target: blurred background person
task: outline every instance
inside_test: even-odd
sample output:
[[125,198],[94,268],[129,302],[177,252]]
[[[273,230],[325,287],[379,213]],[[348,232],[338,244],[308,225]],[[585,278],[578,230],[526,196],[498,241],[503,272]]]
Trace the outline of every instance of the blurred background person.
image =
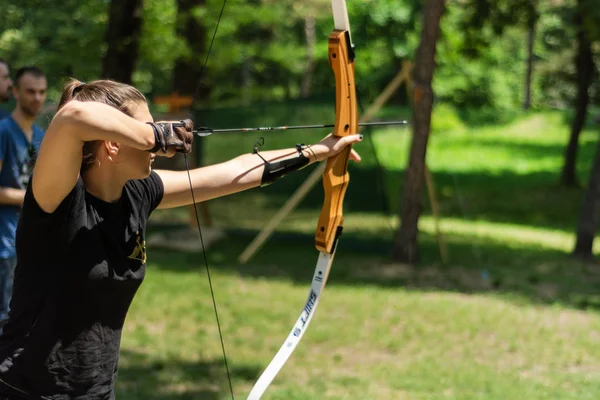
[[16,263],[15,234],[20,210],[24,198],[25,190],[33,169],[33,164],[44,134],[43,130],[33,122],[41,112],[46,98],[47,88],[47,82],[44,72],[37,67],[29,66],[20,69],[16,72],[14,86],[12,91],[16,102],[16,107],[10,115],[0,121],[0,330],[8,316],[9,304],[12,293],[13,274]]
[[[8,63],[4,60],[0,58],[0,104],[7,102],[10,98],[10,93],[13,83],[10,74]],[[1,120],[9,115],[9,113],[0,108],[0,120]]]

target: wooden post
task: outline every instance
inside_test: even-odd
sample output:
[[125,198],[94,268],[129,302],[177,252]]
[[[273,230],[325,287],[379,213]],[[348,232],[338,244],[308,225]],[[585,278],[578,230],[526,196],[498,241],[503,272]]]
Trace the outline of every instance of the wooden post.
[[191,106],[193,102],[193,98],[190,96],[180,96],[177,92],[173,92],[170,96],[157,96],[152,99],[155,104],[165,105],[169,105],[168,112],[173,113],[179,112],[182,108]]

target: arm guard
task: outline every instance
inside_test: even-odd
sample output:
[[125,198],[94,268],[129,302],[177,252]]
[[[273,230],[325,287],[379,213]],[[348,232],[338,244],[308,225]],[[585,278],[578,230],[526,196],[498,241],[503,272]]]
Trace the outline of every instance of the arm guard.
[[[303,145],[299,144],[295,146],[299,156],[292,158],[286,159],[279,161],[270,163],[263,159],[265,161],[264,170],[261,181],[261,187],[267,186],[274,182],[274,181],[283,177],[289,173],[303,168],[311,161],[303,153]],[[257,147],[255,147],[254,152],[258,155]]]

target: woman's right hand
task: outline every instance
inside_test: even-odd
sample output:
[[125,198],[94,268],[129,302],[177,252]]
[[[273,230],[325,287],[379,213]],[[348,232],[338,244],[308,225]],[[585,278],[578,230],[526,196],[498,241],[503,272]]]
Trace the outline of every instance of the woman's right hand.
[[160,156],[164,156],[171,157],[178,152],[185,153],[191,153],[193,140],[193,122],[189,119],[179,121],[170,121],[148,122],[154,129],[155,139],[155,143],[154,148],[147,150]]

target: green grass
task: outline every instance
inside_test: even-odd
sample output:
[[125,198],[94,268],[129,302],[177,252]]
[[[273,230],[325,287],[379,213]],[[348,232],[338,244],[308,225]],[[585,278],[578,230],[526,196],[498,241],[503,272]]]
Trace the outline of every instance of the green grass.
[[[434,223],[426,197],[420,225],[421,262],[414,268],[390,262],[391,237],[398,224],[397,212],[409,142],[408,131],[400,129],[378,130],[373,136],[384,169],[385,199],[393,215],[382,212],[383,198],[376,178],[378,172],[368,142],[359,146],[365,162],[351,167],[352,181],[347,195],[345,229],[322,302],[304,338],[263,399],[436,399],[472,400],[598,399],[600,395],[600,275],[594,267],[569,259],[584,189],[564,189],[557,185],[568,129],[562,114],[556,112],[528,115],[505,126],[475,127],[432,134],[427,160],[435,180],[442,212],[440,224],[449,251],[450,263],[441,264]],[[302,171],[269,187],[209,202],[215,224],[226,228],[229,236],[209,249],[209,259],[236,398],[243,399],[286,337],[305,301],[316,257],[312,239],[322,196],[320,187],[313,191],[248,265],[238,265],[237,256],[310,171]],[[133,304],[124,329],[117,399],[230,399],[213,308],[201,254],[177,252],[150,248],[147,278]],[[225,135],[204,141],[211,163],[243,151],[251,139]],[[578,169],[584,184],[593,155],[597,133],[589,130],[582,136]],[[170,229],[186,220],[187,210],[157,211],[151,231]],[[301,140],[280,135],[267,137],[269,146],[290,145]],[[313,133],[303,141],[321,136]]]

